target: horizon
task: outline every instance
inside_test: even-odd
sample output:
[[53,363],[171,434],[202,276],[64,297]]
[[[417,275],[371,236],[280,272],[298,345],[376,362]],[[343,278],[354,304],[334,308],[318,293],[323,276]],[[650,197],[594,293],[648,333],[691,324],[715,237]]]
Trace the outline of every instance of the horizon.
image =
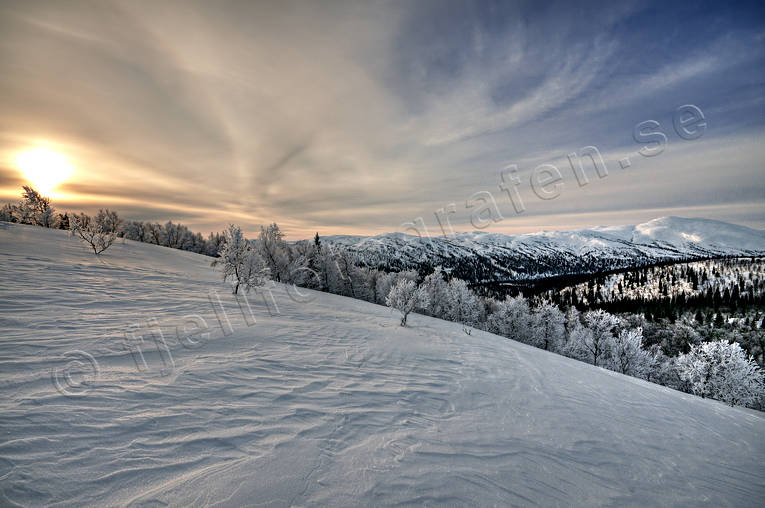
[[[677,219],[685,221],[695,221],[714,222],[722,224],[745,227],[752,230],[765,232],[765,229],[750,228],[749,226],[721,221],[714,219],[699,217],[663,216],[656,217],[645,222],[633,224],[593,225],[587,227],[574,229],[543,229],[522,233],[498,233],[486,230],[476,229],[461,231],[455,230],[453,235],[485,234],[487,235],[498,234],[510,237],[515,236],[532,235],[540,233],[560,233],[582,231],[591,231],[603,228],[634,227],[665,219]],[[342,234],[320,235],[321,238],[344,237],[350,237],[373,238],[381,236],[394,235],[402,235],[414,238],[427,238],[427,236],[408,233],[400,232],[388,232],[371,235],[354,235]],[[452,235],[436,234],[431,234],[430,238],[447,238]],[[310,240],[313,238],[301,238],[293,241]]]
[[426,229],[434,237],[453,231],[516,234],[638,224],[663,216],[701,217],[765,230],[764,148],[760,141],[765,133],[765,8],[758,3],[673,5],[593,3],[586,5],[516,3],[312,4],[103,3],[5,2],[0,8],[0,89],[6,99],[0,106],[0,203],[18,201],[21,185],[33,184],[61,211],[117,210],[123,218],[164,223],[171,219],[199,232],[219,231],[235,222],[251,237],[261,225],[277,222],[290,239],[338,235],[366,236]]

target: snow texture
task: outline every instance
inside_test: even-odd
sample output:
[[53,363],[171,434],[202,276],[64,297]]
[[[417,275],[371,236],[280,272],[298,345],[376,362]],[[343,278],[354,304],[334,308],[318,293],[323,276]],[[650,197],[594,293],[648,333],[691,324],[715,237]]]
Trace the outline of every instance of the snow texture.
[[[387,307],[308,290],[290,296],[283,285],[274,286],[272,302],[264,291],[249,294],[252,313],[242,313],[230,290],[204,256],[125,240],[98,256],[65,232],[0,222],[0,505],[272,506],[470,505],[491,506],[761,506],[765,495],[765,414],[686,394],[598,368],[477,330],[468,336],[458,324],[413,314],[405,328]],[[230,320],[216,318],[218,297]],[[198,332],[202,317],[210,327],[209,336]],[[143,364],[134,351],[142,336]],[[133,329],[136,322],[155,332]],[[61,373],[69,367],[71,380]]]

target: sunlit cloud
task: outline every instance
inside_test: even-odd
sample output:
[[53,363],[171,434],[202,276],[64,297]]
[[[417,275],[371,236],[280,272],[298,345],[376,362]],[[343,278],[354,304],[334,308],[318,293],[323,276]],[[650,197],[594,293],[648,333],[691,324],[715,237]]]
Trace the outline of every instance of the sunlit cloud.
[[[377,233],[400,230],[400,224],[452,202],[463,202],[474,192],[496,187],[499,169],[512,162],[525,171],[589,144],[615,160],[638,147],[631,138],[634,124],[650,118],[660,119],[674,149],[671,114],[680,104],[695,103],[708,114],[709,130],[684,156],[672,151],[578,194],[528,207],[525,225],[557,229],[587,220],[594,224],[646,220],[673,207],[763,228],[765,220],[755,207],[763,200],[733,188],[760,189],[761,153],[755,140],[765,128],[764,52],[756,41],[763,31],[750,7],[667,8],[655,17],[656,6],[629,4],[576,8],[568,4],[423,2],[412,4],[181,2],[87,3],[3,2],[0,16],[0,200],[18,199],[21,185],[32,181],[32,171],[19,171],[16,156],[47,139],[72,168],[72,174],[48,189],[59,208],[90,211],[107,206],[140,220],[181,220],[200,231],[219,230],[228,222],[239,222],[246,232],[255,232],[262,223],[277,221],[292,238],[320,233]],[[471,228],[466,213],[454,218],[457,228]],[[35,185],[44,186],[54,179],[42,176]],[[656,177],[670,171],[670,183]],[[502,231],[515,231],[507,220]]]

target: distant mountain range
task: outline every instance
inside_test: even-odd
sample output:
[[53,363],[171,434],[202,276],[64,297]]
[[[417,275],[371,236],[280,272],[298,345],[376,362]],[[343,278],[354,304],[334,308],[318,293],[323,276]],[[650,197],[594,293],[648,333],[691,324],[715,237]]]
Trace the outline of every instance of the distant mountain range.
[[339,235],[323,238],[328,243],[344,246],[356,253],[365,265],[393,270],[412,269],[427,272],[438,265],[455,276],[471,282],[507,281],[542,278],[562,275],[592,273],[647,265],[665,261],[728,256],[765,256],[765,231],[709,219],[661,217],[639,225],[602,227],[570,231],[558,231],[516,235],[508,235],[480,232],[458,233],[452,237],[423,238],[399,233],[391,233],[371,237]]

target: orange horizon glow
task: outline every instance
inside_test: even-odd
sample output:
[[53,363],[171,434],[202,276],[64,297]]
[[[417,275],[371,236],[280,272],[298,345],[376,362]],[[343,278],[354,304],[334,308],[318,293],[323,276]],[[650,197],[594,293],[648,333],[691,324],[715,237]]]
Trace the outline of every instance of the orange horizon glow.
[[60,152],[44,147],[35,147],[23,150],[17,153],[14,159],[14,164],[28,184],[34,188],[43,195],[49,197],[62,197],[54,192],[57,187],[71,178],[74,173],[74,169],[68,158]]

